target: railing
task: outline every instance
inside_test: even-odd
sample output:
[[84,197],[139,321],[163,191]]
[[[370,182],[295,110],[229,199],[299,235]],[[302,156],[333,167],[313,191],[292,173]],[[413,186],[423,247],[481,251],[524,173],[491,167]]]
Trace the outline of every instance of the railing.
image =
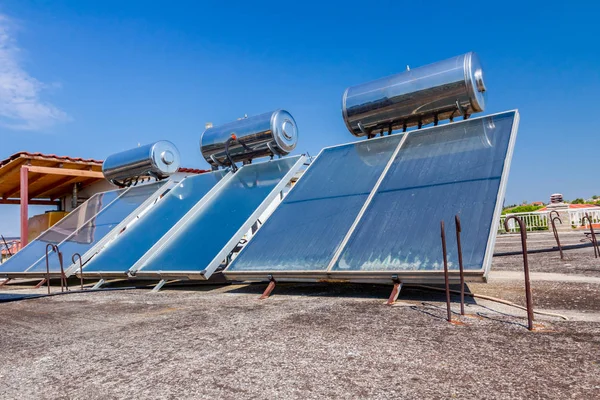
[[[527,231],[531,231],[548,230],[549,226],[548,212],[526,212],[522,213],[515,213],[502,215],[500,220],[499,233],[507,233],[504,223],[507,218],[513,216],[521,218],[525,224]],[[520,232],[519,226],[514,219],[510,219],[507,225],[510,232]]]
[[[540,231],[549,230],[549,211],[544,211],[540,212],[530,212],[506,214],[501,216],[498,233],[506,233],[504,222],[508,216],[516,216],[522,218],[525,223],[527,231]],[[583,220],[587,212],[594,224],[600,223],[600,207],[590,207],[592,208],[570,209],[569,212],[569,216],[570,224],[573,229],[580,228],[584,225]],[[519,232],[519,226],[516,224],[514,219],[511,219],[508,224],[509,232]],[[585,226],[589,225],[586,220]]]
[[[594,224],[600,223],[600,208],[587,208],[585,209],[577,209],[569,211],[570,219],[571,226],[575,228],[579,227],[583,225],[583,220],[586,214],[587,213]],[[586,220],[586,226],[588,224]]]

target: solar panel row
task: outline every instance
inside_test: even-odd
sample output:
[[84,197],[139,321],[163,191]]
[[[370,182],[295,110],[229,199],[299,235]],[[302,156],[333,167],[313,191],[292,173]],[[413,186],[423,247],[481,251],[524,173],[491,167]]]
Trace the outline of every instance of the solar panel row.
[[[0,276],[43,276],[46,272],[45,248],[48,243],[57,244],[67,261],[75,253],[83,254],[84,265],[83,276],[123,276],[135,272],[139,277],[188,276],[208,278],[302,166],[305,160],[303,155],[244,166],[234,174],[227,169],[185,178],[180,182],[168,181],[97,194],[0,267]],[[50,271],[55,274],[61,272],[57,257],[50,257]],[[79,265],[71,265],[66,271],[67,276],[79,272]]]
[[[518,124],[518,113],[514,111],[324,149],[285,198],[225,272],[228,279],[265,280],[270,276],[284,280],[338,279],[360,281],[387,280],[396,275],[404,281],[437,281],[441,279],[442,260],[438,223],[444,219],[448,230],[453,229],[454,215],[460,215],[463,229],[462,239],[464,264],[468,277],[481,279],[489,271],[491,255]],[[85,277],[133,276],[141,278],[176,278],[207,279],[217,269],[303,165],[305,157],[297,156],[243,166],[235,173],[223,170],[185,178],[98,194],[45,233],[0,267],[0,276],[43,276],[46,270],[44,253],[47,243],[57,244],[67,260],[76,252],[83,255]],[[457,255],[451,242],[448,255],[450,268],[457,268]],[[57,274],[60,268],[55,257],[51,257],[51,271]],[[78,272],[78,266],[70,265],[67,275]]]

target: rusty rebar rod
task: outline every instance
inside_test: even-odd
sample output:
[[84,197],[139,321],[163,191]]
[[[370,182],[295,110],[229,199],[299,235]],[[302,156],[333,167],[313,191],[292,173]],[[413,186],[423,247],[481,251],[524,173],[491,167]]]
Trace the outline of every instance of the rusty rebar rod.
[[48,251],[49,247],[53,252],[58,252],[58,247],[52,243],[48,243],[46,247],[45,255],[46,267],[47,271],[46,272],[46,277],[48,294],[52,293],[51,292],[50,285],[50,278],[49,257]]
[[66,276],[64,270],[63,255],[62,253],[59,249],[57,252],[60,266],[61,280],[61,292],[68,291],[68,285]]
[[72,256],[72,263],[75,264],[75,260],[77,256],[78,257],[80,270],[80,283],[81,289],[83,292],[84,281],[82,273],[82,259],[80,254],[78,253],[74,253]]
[[594,252],[595,258],[598,258],[600,254],[600,247],[599,249],[597,240],[593,226],[593,222],[588,213],[586,212],[584,217],[582,219],[582,224],[585,219],[587,219],[590,225],[590,230],[592,238],[592,243],[594,248]]
[[457,245],[458,259],[459,263],[460,285],[460,311],[461,315],[465,315],[464,306],[465,287],[464,278],[464,272],[462,252],[461,237],[461,225],[460,218],[457,214],[455,216],[456,237]]
[[447,316],[447,321],[452,322],[451,314],[450,295],[449,278],[447,258],[447,253],[446,242],[444,221],[442,219],[441,224],[441,235],[442,247],[444,270],[444,274],[446,294]]
[[534,320],[532,296],[530,282],[530,278],[528,261],[527,250],[527,236],[526,227],[524,221],[519,217],[513,215],[506,218],[504,222],[505,231],[509,231],[508,224],[508,220],[514,219],[519,225],[521,238],[523,259],[525,280],[526,303],[527,305],[528,329],[531,331],[533,330],[533,320]]
[[13,255],[7,242],[6,241],[6,240],[3,235],[0,235],[3,241],[9,255],[10,256],[12,256]]
[[[558,220],[562,225],[562,220],[561,220],[557,211],[555,210],[554,210],[550,212],[549,216],[554,236],[558,246],[561,260],[564,260],[564,256],[562,248],[557,230],[555,224],[555,220]],[[553,213],[557,213],[555,217],[552,217]]]

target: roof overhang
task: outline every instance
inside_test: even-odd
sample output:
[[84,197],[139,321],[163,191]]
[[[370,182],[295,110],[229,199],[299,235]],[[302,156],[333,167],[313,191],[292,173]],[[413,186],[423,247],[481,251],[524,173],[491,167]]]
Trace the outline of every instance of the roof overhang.
[[102,172],[102,160],[75,158],[37,153],[19,152],[0,162],[0,204],[19,204],[21,195],[21,172],[24,168],[27,172],[28,182],[29,204],[50,205],[54,204],[57,199],[71,192],[73,184],[77,183],[82,188],[104,179]]

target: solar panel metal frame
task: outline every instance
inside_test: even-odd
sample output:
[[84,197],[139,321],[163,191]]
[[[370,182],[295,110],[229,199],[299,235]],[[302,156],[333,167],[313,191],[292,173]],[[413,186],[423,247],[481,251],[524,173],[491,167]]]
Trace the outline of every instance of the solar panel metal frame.
[[[229,267],[223,272],[227,280],[264,281],[272,278],[281,281],[306,282],[346,282],[369,283],[389,283],[396,277],[405,283],[444,283],[443,272],[437,270],[417,271],[359,271],[347,272],[331,271],[342,253],[361,219],[376,193],[379,186],[387,174],[396,156],[401,149],[410,134],[417,133],[446,126],[446,125],[423,128],[403,133],[404,137],[400,141],[382,173],[341,244],[330,261],[327,268],[322,270],[280,271],[269,270],[259,271],[228,271]],[[514,112],[514,118],[500,180],[492,222],[486,246],[486,251],[481,270],[464,270],[464,277],[466,281],[477,282],[486,281],[491,268],[493,252],[493,246],[496,239],[502,208],[502,202],[504,198],[519,125],[520,115],[517,109],[513,109],[466,120],[454,122],[451,124],[459,124]],[[316,157],[320,157],[324,150],[342,146],[352,145],[363,141],[357,141],[323,148]],[[451,270],[449,274],[450,281],[459,282],[459,271]],[[237,255],[242,257],[244,249]],[[301,184],[302,176],[297,184]],[[369,139],[378,140],[383,138]]]
[[[124,278],[122,277],[135,278],[127,273],[131,270],[121,272],[109,271],[104,271],[86,272],[84,264],[82,275],[79,272],[79,267],[78,263],[73,265],[69,268],[75,268],[74,272],[78,277],[82,276],[85,278],[112,278],[117,277]],[[229,171],[221,180],[217,182],[213,188],[186,213],[165,235],[169,234],[173,228],[181,221],[191,219],[189,213],[197,207],[201,207],[211,198],[207,198],[208,195],[212,197],[211,193],[214,189],[219,190],[222,185],[231,178],[233,174]],[[185,179],[174,183],[178,184],[184,181]],[[150,252],[158,242],[151,247]],[[171,189],[175,186],[174,184]]]
[[157,271],[147,272],[143,271],[143,266],[163,249],[171,239],[175,237],[180,230],[184,229],[212,198],[219,195],[223,189],[223,186],[233,178],[234,174],[230,173],[219,182],[219,187],[215,187],[198,203],[153,246],[150,250],[135,263],[129,271],[131,277],[140,278],[169,279],[207,280],[248,231],[256,221],[264,212],[276,197],[286,186],[306,161],[306,156],[301,155],[296,162],[249,217],[241,226],[236,233],[216,255],[211,262],[202,271],[196,272],[181,270],[183,271]]

